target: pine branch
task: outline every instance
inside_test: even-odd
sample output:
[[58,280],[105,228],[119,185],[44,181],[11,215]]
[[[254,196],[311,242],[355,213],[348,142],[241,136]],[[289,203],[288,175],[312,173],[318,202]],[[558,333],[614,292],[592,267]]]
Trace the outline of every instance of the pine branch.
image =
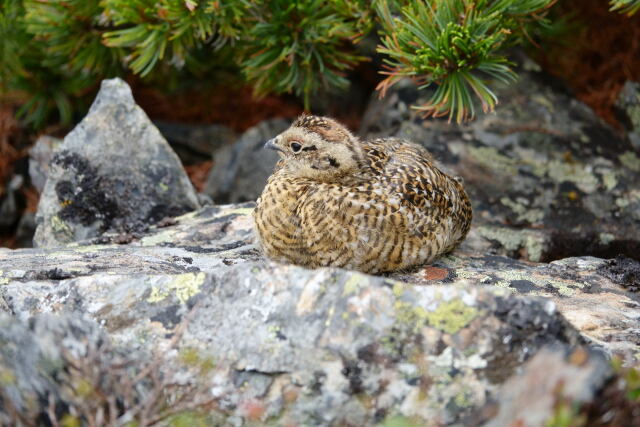
[[347,6],[346,2],[328,2],[320,0],[302,0],[295,2],[284,0],[273,0],[253,9],[255,19],[245,38],[245,57],[241,65],[247,80],[253,84],[258,94],[294,92],[304,98],[305,106],[309,107],[311,95],[323,88],[344,88],[349,84],[344,73],[364,58],[353,53],[352,43],[361,35],[361,29],[347,8],[339,8]]
[[618,11],[616,12],[627,14],[628,16],[632,16],[640,10],[640,0],[611,0],[610,3],[611,7],[610,8],[611,11]]
[[382,0],[378,3],[376,9],[382,23],[382,44],[377,51],[387,55],[385,73],[388,77],[377,87],[382,93],[402,78],[409,77],[414,79],[424,88],[436,85],[436,90],[426,104],[416,108],[427,115],[446,116],[459,122],[475,117],[474,97],[480,101],[484,112],[493,112],[498,101],[496,96],[490,88],[491,80],[508,84],[517,77],[503,53],[504,47],[517,41],[516,33],[525,19],[531,19],[532,14],[544,11],[555,0],[448,0],[391,2]]

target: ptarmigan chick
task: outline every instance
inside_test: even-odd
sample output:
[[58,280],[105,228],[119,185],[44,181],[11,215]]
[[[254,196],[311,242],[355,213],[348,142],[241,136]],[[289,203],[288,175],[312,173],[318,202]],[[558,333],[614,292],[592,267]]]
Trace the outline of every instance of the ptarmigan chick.
[[333,266],[373,273],[393,271],[431,262],[436,257],[450,251],[463,240],[469,230],[472,217],[470,201],[460,183],[437,168],[428,152],[423,148],[406,140],[391,138],[362,141],[331,118],[303,115],[294,122],[289,129],[267,142],[266,147],[277,150],[281,158],[258,201],[254,214],[259,246],[268,258],[309,267]]

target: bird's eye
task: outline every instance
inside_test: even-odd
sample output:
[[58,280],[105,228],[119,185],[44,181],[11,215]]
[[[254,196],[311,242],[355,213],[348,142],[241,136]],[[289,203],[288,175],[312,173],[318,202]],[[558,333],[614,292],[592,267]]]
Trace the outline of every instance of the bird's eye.
[[302,146],[300,143],[296,142],[292,142],[290,145],[291,148],[294,153],[295,153],[299,152],[302,148]]

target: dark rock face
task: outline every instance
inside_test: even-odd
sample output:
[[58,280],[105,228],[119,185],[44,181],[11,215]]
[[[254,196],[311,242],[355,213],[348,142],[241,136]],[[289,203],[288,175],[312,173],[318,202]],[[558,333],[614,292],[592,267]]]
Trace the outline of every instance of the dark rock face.
[[39,246],[54,246],[98,236],[105,231],[113,231],[122,233],[139,231],[167,216],[179,215],[199,207],[195,192],[177,157],[141,109],[135,104],[130,89],[121,79],[105,80],[88,116],[67,136],[54,153],[48,177],[40,201],[37,217],[38,228],[33,242]]
[[235,144],[222,148],[214,153],[214,165],[210,173],[205,189],[205,193],[212,197],[216,203],[234,203],[250,201],[255,201],[260,195],[279,158],[275,151],[263,149],[265,142],[285,130],[289,124],[286,120],[279,119],[263,121],[257,126],[246,131]]
[[614,259],[609,260],[598,269],[599,273],[610,279],[614,282],[619,284],[632,292],[640,292],[640,262],[621,256],[619,256]]
[[629,139],[636,149],[640,149],[640,82],[627,81],[622,90],[616,103],[616,107],[618,111],[621,120],[626,127],[628,132]]
[[23,177],[20,175],[14,175],[9,182],[2,196],[0,196],[0,231],[10,229],[17,223],[20,218],[22,206],[20,206],[18,193],[23,185],[24,181]]
[[236,141],[237,135],[233,130],[223,125],[216,124],[204,125],[163,122],[154,122],[162,134],[167,140],[185,164],[211,160],[211,157],[214,152]]
[[621,254],[637,259],[640,250],[640,162],[640,151],[618,135],[584,105],[552,87],[538,73],[522,70],[517,83],[497,90],[501,103],[495,114],[479,116],[476,121],[462,125],[451,124],[441,120],[425,120],[409,108],[412,103],[419,103],[423,95],[409,82],[403,82],[383,99],[373,100],[362,123],[361,134],[367,136],[395,136],[410,139],[428,148],[445,168],[464,178],[466,188],[474,205],[474,226],[466,244],[480,253],[492,252],[535,261],[546,261],[571,256],[589,255],[611,257]]
[[[237,424],[250,421],[323,425],[374,425],[387,421],[410,419],[419,425],[425,422],[473,424],[468,420],[488,420],[506,410],[499,420],[522,417],[526,407],[485,411],[498,401],[513,406],[502,394],[502,388],[545,346],[561,344],[569,348],[584,342],[603,354],[616,354],[632,365],[640,349],[637,327],[640,310],[639,295],[608,278],[604,259],[572,258],[548,264],[534,264],[496,255],[469,254],[459,251],[417,271],[380,277],[330,268],[311,270],[262,260],[252,243],[252,204],[207,207],[156,226],[125,242],[115,240],[119,235],[107,233],[95,240],[113,244],[92,245],[92,240],[61,248],[0,251],[0,310],[12,315],[14,320],[3,319],[3,331],[19,330],[28,332],[0,335],[5,352],[44,347],[24,323],[44,313],[79,316],[98,325],[121,354],[131,354],[139,364],[141,355],[157,353],[163,358],[154,366],[161,377],[179,375],[182,384],[203,380],[207,398],[215,402],[217,424]],[[579,386],[592,377],[588,390],[595,390],[599,383],[590,363],[570,371]],[[65,408],[70,397],[62,395],[57,380],[35,392],[39,396],[52,394]],[[0,360],[0,371],[31,379],[15,363]],[[28,375],[51,379],[35,368]],[[36,343],[13,343],[23,335]]]

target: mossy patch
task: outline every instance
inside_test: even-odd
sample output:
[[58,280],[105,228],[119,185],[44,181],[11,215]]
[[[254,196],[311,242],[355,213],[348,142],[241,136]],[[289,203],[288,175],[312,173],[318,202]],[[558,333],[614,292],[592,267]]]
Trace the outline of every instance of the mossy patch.
[[186,366],[198,370],[201,375],[205,375],[212,371],[216,366],[215,361],[213,357],[209,355],[204,355],[197,349],[190,347],[181,350],[179,354],[179,358],[182,363]]

